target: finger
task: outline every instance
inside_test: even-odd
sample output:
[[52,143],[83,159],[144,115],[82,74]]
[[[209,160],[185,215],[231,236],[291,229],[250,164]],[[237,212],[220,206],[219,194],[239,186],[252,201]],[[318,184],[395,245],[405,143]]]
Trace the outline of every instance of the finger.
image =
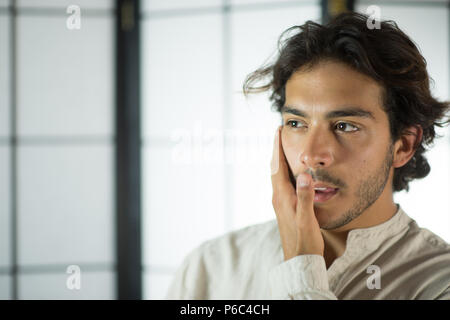
[[315,192],[313,186],[312,176],[306,173],[300,173],[297,178],[296,190],[297,194],[297,206],[296,211],[299,222],[303,222],[308,223],[311,219],[315,219],[314,208],[314,196]]
[[275,135],[273,151],[272,159],[271,164],[271,174],[273,190],[278,191],[282,194],[287,194],[290,190],[293,194],[295,192],[290,181],[289,176],[289,168],[283,151],[281,135],[282,130],[282,126],[279,126]]
[[274,139],[273,150],[271,162],[270,164],[271,168],[271,175],[273,175],[277,173],[279,169],[279,147],[280,141],[279,143],[280,130],[281,126],[279,126],[276,131]]

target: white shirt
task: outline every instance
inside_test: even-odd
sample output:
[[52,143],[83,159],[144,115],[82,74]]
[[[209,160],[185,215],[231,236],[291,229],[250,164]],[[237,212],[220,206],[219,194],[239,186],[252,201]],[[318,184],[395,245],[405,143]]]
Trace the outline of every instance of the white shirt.
[[398,205],[398,210],[392,218],[381,224],[368,228],[356,229],[349,231],[344,254],[336,259],[327,270],[323,256],[317,255],[300,255],[285,261],[276,219],[237,230],[205,242],[187,255],[178,270],[166,296],[167,299],[222,299],[226,300],[245,299],[390,299],[450,299],[450,245],[427,229],[421,228]]

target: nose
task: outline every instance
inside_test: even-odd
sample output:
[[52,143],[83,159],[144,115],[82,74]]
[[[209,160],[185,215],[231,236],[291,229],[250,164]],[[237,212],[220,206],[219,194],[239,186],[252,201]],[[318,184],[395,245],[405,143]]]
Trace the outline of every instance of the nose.
[[318,127],[312,129],[304,135],[303,144],[303,151],[300,155],[300,160],[302,164],[306,167],[311,168],[327,168],[332,164],[334,159],[332,149],[332,139],[333,137],[329,135],[326,129]]

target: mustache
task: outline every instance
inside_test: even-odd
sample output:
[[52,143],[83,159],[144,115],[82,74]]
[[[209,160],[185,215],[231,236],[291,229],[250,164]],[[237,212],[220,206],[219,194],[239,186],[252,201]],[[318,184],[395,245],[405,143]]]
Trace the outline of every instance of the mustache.
[[[315,181],[320,181],[325,183],[329,183],[337,187],[338,188],[344,188],[346,185],[341,179],[333,177],[329,173],[324,170],[319,168],[314,171],[312,169],[309,168],[303,172],[306,173],[310,174],[314,182]],[[294,178],[296,182],[298,175],[295,175]]]

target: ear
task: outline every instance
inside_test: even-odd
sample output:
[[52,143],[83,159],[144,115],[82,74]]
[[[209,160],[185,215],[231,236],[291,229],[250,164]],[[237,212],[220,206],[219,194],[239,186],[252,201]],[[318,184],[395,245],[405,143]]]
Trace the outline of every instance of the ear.
[[402,167],[404,165],[413,157],[416,150],[422,141],[423,133],[423,128],[419,125],[415,125],[405,129],[402,134],[400,138],[395,142],[394,150],[394,154],[393,167],[396,168]]

